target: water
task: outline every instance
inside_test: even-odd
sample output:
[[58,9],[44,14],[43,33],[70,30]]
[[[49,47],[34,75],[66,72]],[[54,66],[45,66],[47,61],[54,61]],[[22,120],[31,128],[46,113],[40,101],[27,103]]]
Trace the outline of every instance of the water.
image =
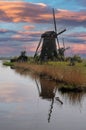
[[16,70],[14,70],[9,67],[5,67],[2,65],[2,61],[0,61],[0,130],[86,130],[86,94],[84,93],[79,93],[73,94],[75,93],[62,93],[58,91],[57,87],[58,85],[54,82],[45,79],[41,79],[32,74],[33,73],[24,72],[20,69]]

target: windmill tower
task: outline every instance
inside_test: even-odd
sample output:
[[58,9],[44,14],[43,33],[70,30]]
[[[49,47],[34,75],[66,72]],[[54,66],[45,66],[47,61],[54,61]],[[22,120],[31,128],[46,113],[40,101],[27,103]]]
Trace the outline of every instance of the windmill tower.
[[[53,60],[58,59],[58,54],[59,52],[58,51],[60,48],[58,37],[58,35],[59,35],[66,31],[66,29],[65,29],[58,33],[57,32],[56,22],[55,17],[55,12],[53,8],[53,15],[54,27],[54,31],[48,31],[42,34],[38,45],[35,53],[34,57],[36,57],[38,53],[38,49],[39,49],[41,43],[42,43],[42,47],[41,51],[40,56],[39,56],[41,61]],[[58,45],[58,49],[57,51],[57,47],[56,42]]]

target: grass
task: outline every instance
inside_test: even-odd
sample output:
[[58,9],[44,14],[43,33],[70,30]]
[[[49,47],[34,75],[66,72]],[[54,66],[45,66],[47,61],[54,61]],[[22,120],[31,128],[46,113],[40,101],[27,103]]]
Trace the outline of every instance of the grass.
[[82,87],[86,87],[86,61],[81,62],[83,63],[76,63],[76,65],[74,66],[69,66],[69,62],[48,62],[43,64],[29,63],[14,63],[14,64],[9,62],[5,62],[4,65],[9,66],[9,65],[12,66],[14,65],[15,68],[20,68],[25,71],[31,71],[31,72],[41,76],[47,77],[58,82],[62,82],[68,85],[68,86],[72,86],[77,87],[75,86]]
[[80,86],[85,86],[86,84],[86,68],[84,64],[85,63],[81,63],[74,65],[76,66],[70,66],[69,67],[68,62],[48,62],[48,63],[40,65],[41,64],[35,64],[23,63],[19,64],[21,63],[17,63],[16,62],[15,67],[22,67],[20,68],[25,69],[29,71],[29,70],[41,76],[46,76],[56,81],[62,82],[73,85]]
[[15,65],[11,62],[6,61],[2,63],[4,64],[2,65],[9,66],[13,66]]

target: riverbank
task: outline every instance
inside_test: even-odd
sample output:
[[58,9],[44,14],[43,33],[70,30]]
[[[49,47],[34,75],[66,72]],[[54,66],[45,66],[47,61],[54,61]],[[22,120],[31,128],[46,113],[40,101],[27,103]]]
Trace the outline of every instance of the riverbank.
[[62,85],[62,90],[68,90],[66,91],[71,90],[71,91],[73,90],[75,91],[76,89],[74,88],[79,88],[80,91],[80,89],[85,90],[86,88],[86,67],[85,62],[79,63],[78,63],[74,66],[69,66],[69,63],[67,62],[50,62],[43,64],[26,63],[9,63],[11,62],[7,63],[6,62],[3,64],[8,65],[10,65],[12,68],[17,69],[22,69],[22,71],[29,71],[40,76],[44,78],[47,78],[53,80],[57,82],[63,83],[65,85]]

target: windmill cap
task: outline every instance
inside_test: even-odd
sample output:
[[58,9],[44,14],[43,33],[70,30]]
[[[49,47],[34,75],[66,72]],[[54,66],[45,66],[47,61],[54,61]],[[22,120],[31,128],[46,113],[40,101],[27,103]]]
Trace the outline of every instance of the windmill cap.
[[44,33],[41,35],[42,38],[47,37],[52,37],[56,38],[57,36],[56,32],[52,31],[48,31]]

